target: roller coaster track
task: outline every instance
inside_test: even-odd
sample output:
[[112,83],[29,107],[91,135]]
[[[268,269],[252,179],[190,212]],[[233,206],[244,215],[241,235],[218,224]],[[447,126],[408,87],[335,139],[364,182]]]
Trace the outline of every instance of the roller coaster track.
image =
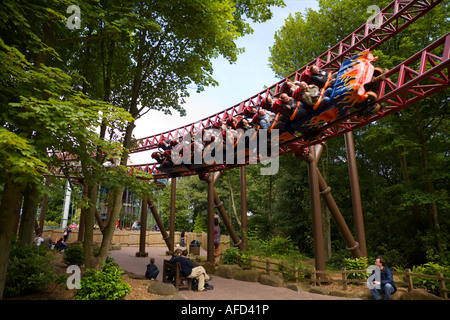
[[[386,106],[378,113],[367,116],[359,117],[356,111],[321,127],[322,135],[314,140],[306,141],[303,136],[299,136],[285,144],[280,146],[280,155],[297,151],[302,148],[329,140],[378,120],[431,96],[436,93],[449,87],[450,65],[450,32],[445,35],[386,73],[386,79],[381,82],[377,102]],[[357,29],[340,42],[294,73],[263,91],[236,105],[206,118],[182,127],[147,137],[139,139],[136,147],[129,153],[136,153],[156,149],[159,141],[177,138],[191,132],[197,132],[203,129],[209,128],[219,119],[223,120],[242,113],[247,106],[258,106],[263,98],[269,96],[275,97],[280,91],[282,85],[287,79],[298,80],[303,71],[310,65],[314,64],[333,72],[339,70],[340,64],[358,52],[366,50],[373,50],[413,23],[433,8],[442,2],[442,0],[395,0],[380,12],[377,26],[367,23]],[[168,173],[159,172],[156,167],[158,163],[149,163],[138,165],[130,166],[131,169],[151,173],[155,179],[161,179],[169,177]],[[203,173],[233,168],[241,165],[223,165],[211,165],[202,169]],[[197,174],[196,170],[177,174],[182,176]]]

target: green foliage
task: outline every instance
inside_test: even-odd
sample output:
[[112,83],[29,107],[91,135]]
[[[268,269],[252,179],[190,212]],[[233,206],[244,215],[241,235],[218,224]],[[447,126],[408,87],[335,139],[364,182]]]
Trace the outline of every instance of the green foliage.
[[84,250],[82,246],[75,244],[71,245],[69,245],[67,249],[64,252],[64,262],[68,264],[69,265],[75,265],[82,266],[84,263]]
[[198,214],[195,219],[193,232],[196,233],[206,232],[207,228],[206,223],[202,216],[199,214]]
[[227,249],[226,249],[224,253],[221,261],[223,264],[227,264],[229,265],[234,264],[238,264],[241,260],[242,253],[241,252],[238,247],[231,247]]
[[261,249],[265,256],[278,257],[283,257],[292,255],[295,251],[294,246],[290,237],[283,237],[276,235],[267,240],[261,240]]
[[47,252],[43,246],[37,247],[32,245],[20,247],[17,243],[13,243],[11,248],[6,280],[4,296],[9,297],[35,293],[47,285],[56,280],[54,273],[54,268],[50,263],[53,258],[51,254]]
[[110,261],[106,261],[103,265],[101,270],[87,269],[83,275],[81,281],[81,288],[74,293],[77,300],[122,300],[131,290],[131,285],[122,279],[123,270],[114,263]]
[[[348,258],[344,258],[344,261],[346,270],[366,270],[368,266],[368,261],[367,257],[363,257],[361,258],[354,258],[350,259]],[[353,273],[348,274],[348,279],[363,279],[367,278],[367,276],[366,272],[360,273],[355,272]]]
[[[442,266],[435,263],[430,262],[422,265],[417,266],[413,266],[412,273],[416,273],[428,275],[437,276],[441,272],[446,278],[450,278],[450,266]],[[439,280],[416,277],[413,277],[413,282],[414,286],[424,287],[432,293],[438,295],[439,295]],[[448,290],[450,287],[447,281],[447,288]]]

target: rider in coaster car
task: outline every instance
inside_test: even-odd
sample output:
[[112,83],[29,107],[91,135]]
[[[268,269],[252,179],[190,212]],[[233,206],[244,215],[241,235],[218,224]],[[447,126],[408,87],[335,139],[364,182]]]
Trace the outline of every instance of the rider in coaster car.
[[268,96],[268,97],[263,98],[260,103],[260,107],[267,110],[272,111],[273,100],[272,97]]
[[[307,83],[308,84],[314,84],[320,88],[324,87],[328,79],[328,73],[325,69],[321,69],[319,68],[315,65],[311,65],[302,73],[300,78],[300,82],[303,81]],[[328,85],[331,88],[334,84],[337,73],[337,72],[333,74],[332,73],[331,79]]]
[[269,129],[274,121],[275,115],[271,112],[261,108],[255,115],[252,120],[252,124],[259,125],[259,129]]

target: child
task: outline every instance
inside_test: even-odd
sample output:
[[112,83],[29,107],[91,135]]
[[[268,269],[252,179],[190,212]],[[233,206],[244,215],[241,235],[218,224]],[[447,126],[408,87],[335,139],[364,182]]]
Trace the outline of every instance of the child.
[[149,279],[153,279],[156,280],[156,278],[159,273],[159,271],[157,267],[154,263],[155,263],[155,259],[154,258],[150,258],[150,264],[147,265],[147,271],[146,269],[145,277]]

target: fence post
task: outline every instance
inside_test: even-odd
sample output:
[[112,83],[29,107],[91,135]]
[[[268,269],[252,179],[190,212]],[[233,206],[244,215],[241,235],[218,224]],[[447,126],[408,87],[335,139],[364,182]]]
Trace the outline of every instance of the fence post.
[[343,289],[344,291],[347,290],[347,273],[345,272],[346,270],[346,268],[344,268],[344,272],[342,274],[343,285]]
[[439,279],[439,287],[440,295],[442,298],[447,300],[448,298],[448,294],[446,290],[446,287],[444,279],[444,274],[442,273],[438,273]]
[[407,274],[406,275],[406,281],[408,285],[408,292],[411,292],[413,289],[413,285],[412,276],[410,275],[411,271],[409,268],[405,270]]
[[270,272],[270,261],[267,257],[266,262],[266,272],[269,276]]
[[316,285],[317,285],[316,278],[316,271],[315,267],[313,267],[311,273],[312,271],[311,275],[311,279],[313,284]]

